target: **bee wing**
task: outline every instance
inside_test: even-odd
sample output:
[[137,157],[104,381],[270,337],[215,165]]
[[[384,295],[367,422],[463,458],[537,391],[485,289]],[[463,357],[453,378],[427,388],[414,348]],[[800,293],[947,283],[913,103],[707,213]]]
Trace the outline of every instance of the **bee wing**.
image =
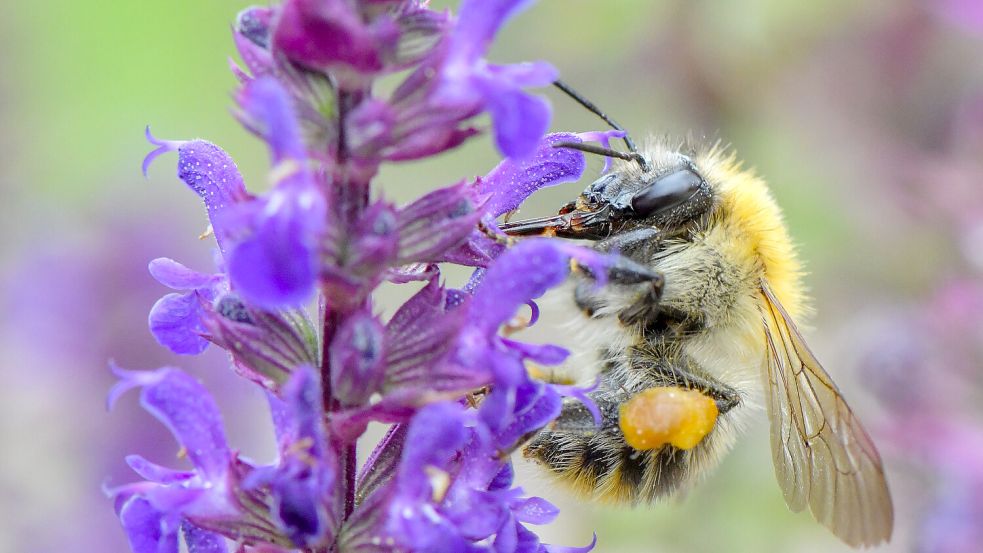
[[872,545],[890,538],[893,525],[893,508],[880,457],[871,439],[842,396],[837,387],[809,349],[793,322],[766,282],[762,281],[764,327],[767,346],[768,411],[771,424],[771,442],[775,471],[789,508],[796,512],[808,505],[815,518],[851,546]]

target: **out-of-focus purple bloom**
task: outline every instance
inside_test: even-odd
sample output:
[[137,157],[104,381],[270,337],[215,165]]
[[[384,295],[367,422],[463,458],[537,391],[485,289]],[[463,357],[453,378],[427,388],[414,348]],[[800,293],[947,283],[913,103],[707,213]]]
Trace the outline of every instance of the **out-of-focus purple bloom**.
[[931,8],[951,23],[955,25],[977,34],[983,34],[983,5],[974,0],[929,0],[930,8]]

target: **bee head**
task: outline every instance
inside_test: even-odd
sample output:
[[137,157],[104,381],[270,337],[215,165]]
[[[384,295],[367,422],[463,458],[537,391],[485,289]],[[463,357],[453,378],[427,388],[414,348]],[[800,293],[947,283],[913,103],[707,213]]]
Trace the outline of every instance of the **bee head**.
[[713,190],[689,157],[674,153],[670,161],[661,160],[655,167],[647,158],[631,158],[632,163],[619,164],[619,168],[602,176],[586,188],[579,197],[562,208],[557,216],[505,224],[501,228],[511,235],[552,234],[563,237],[597,240],[624,229],[647,226],[669,231],[685,225],[709,211],[713,203]]
[[644,166],[641,172],[626,167],[626,171],[615,171],[604,175],[586,188],[576,203],[578,209],[589,212],[604,211],[609,212],[607,224],[614,230],[627,226],[648,226],[664,229],[672,229],[683,225],[704,214],[711,208],[713,198],[711,186],[688,157],[678,154],[678,160],[658,169]]

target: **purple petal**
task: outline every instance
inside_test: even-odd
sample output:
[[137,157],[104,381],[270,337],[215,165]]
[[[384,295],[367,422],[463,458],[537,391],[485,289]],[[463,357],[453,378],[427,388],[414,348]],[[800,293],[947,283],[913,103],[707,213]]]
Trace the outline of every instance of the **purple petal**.
[[184,142],[182,141],[172,141],[156,139],[151,132],[149,124],[145,128],[145,137],[148,142],[157,147],[144,157],[141,168],[145,177],[148,176],[148,171],[150,166],[155,159],[161,155],[173,151],[177,151]]
[[263,49],[268,49],[271,31],[271,27],[274,21],[276,14],[274,10],[268,7],[251,6],[239,12],[236,19],[235,33],[259,47]]
[[581,387],[564,385],[552,385],[553,389],[563,396],[573,397],[581,402],[588,410],[591,414],[596,427],[600,427],[602,423],[602,417],[599,409],[595,402],[590,397],[588,393],[596,390],[600,383],[600,377],[590,386],[585,388]]
[[550,288],[564,282],[570,271],[570,250],[557,242],[549,239],[528,239],[508,250],[496,260],[487,271],[476,291],[470,308],[475,326],[489,334],[496,332],[499,326],[511,318],[519,307],[530,300],[540,297]]
[[229,255],[228,270],[233,286],[248,302],[264,308],[300,305],[312,295],[315,277],[315,253],[311,238],[303,227],[309,222],[303,219],[308,215],[290,206],[280,205],[284,209],[265,220],[252,237],[238,244]]
[[216,276],[195,271],[169,258],[156,258],[149,263],[148,270],[156,281],[174,290],[192,290],[211,286],[216,280]]
[[507,450],[511,448],[525,436],[544,427],[559,415],[562,405],[562,401],[559,395],[549,386],[541,383],[525,384],[517,390],[514,411],[509,425],[496,432],[496,442],[499,449]]
[[125,531],[133,553],[178,553],[179,548],[176,528],[172,528],[165,522],[163,514],[158,511],[147,501],[138,497],[133,497],[124,504],[119,513],[120,519]]
[[467,242],[445,253],[441,260],[456,264],[473,267],[488,267],[492,262],[506,248],[501,244],[497,243],[478,230],[474,230]]
[[[577,133],[577,135],[583,142],[599,142],[604,148],[611,148],[610,141],[613,138],[622,138],[628,134],[625,131],[613,130],[603,131],[592,131]],[[605,156],[603,165],[601,170],[601,174],[609,173],[613,158]]]
[[241,175],[231,157],[223,150],[214,144],[201,140],[193,140],[182,143],[179,149],[178,176],[184,182],[203,199],[210,213],[216,212],[227,206],[243,201],[248,198]]
[[202,300],[197,292],[193,291],[184,294],[174,293],[168,294],[159,299],[151,309],[148,319],[149,329],[156,340],[163,346],[175,353],[183,355],[196,355],[202,353],[211,343],[203,337],[207,330],[202,321]]
[[593,535],[592,541],[589,545],[581,547],[567,546],[561,546],[545,544],[543,545],[548,553],[588,553],[593,550],[597,543],[597,536],[595,532]]
[[[519,531],[524,529],[516,523],[514,519],[511,519],[497,532],[494,543],[494,551],[498,552],[521,553],[527,553],[528,547],[523,550],[524,543],[520,543],[519,538]],[[538,544],[538,537],[533,535],[536,544]]]
[[185,522],[182,527],[185,542],[188,549],[188,553],[227,553],[228,549],[226,544],[226,540],[220,535],[197,527],[189,523]]
[[553,133],[544,137],[531,157],[523,159],[506,158],[486,176],[478,181],[478,189],[480,193],[492,197],[484,208],[493,218],[516,209],[534,192],[542,188],[578,180],[582,175],[586,165],[583,153],[567,148],[556,148],[552,145],[561,142],[580,142],[578,136],[570,133]]
[[129,455],[125,459],[129,467],[140,476],[148,481],[165,484],[178,483],[189,480],[194,477],[195,473],[186,471],[179,471],[158,465],[146,459],[139,455]]
[[507,461],[502,467],[500,471],[488,485],[488,490],[493,491],[506,490],[510,488],[514,479],[515,473],[511,461]]
[[251,198],[245,189],[241,175],[231,157],[218,146],[202,140],[183,142],[178,150],[178,177],[203,199],[220,248],[225,248],[224,238],[233,232],[223,226],[223,214],[231,207],[246,201]]
[[506,339],[502,339],[502,343],[514,351],[520,354],[524,359],[528,359],[544,365],[558,365],[566,360],[570,353],[567,349],[551,344],[529,344]]
[[141,405],[165,425],[184,448],[193,464],[207,481],[221,481],[227,473],[232,456],[226,441],[221,415],[214,400],[203,386],[190,376],[175,368],[166,367],[153,371],[126,371],[115,367],[114,371],[120,379],[110,392],[111,403],[122,393],[133,387],[142,387]]
[[274,163],[279,163],[287,159],[300,161],[304,160],[306,153],[297,122],[292,101],[288,93],[278,81],[271,77],[263,77],[250,82],[239,92],[238,101],[243,111],[242,116],[246,125],[264,139],[269,145]]
[[487,50],[494,36],[507,20],[530,4],[532,0],[465,0],[460,4],[458,22],[452,34],[449,50],[454,59],[464,63],[472,63],[478,60]]
[[429,489],[428,481],[421,481],[417,478],[424,473],[424,467],[430,466],[440,469],[446,468],[454,456],[465,444],[470,434],[465,425],[467,417],[459,405],[452,403],[435,403],[422,408],[413,418],[410,424],[399,471],[406,484],[416,489]]
[[274,499],[273,511],[283,530],[293,543],[305,546],[322,541],[328,529],[327,499],[333,486],[335,473],[334,458],[330,457],[323,419],[323,407],[321,387],[317,375],[311,367],[303,366],[296,369],[283,389],[286,420],[278,424],[287,427],[281,431],[281,437],[290,436],[294,441],[290,443],[281,442],[281,463],[270,477],[269,485]]
[[518,89],[503,90],[497,86],[485,88],[485,96],[492,119],[496,144],[499,150],[508,157],[526,157],[533,153],[539,141],[549,128],[552,111],[550,104],[546,99],[530,95]]
[[311,443],[311,453],[319,458],[326,454],[326,439],[322,416],[324,411],[319,377],[311,366],[302,366],[295,369],[289,381],[285,384],[283,393],[289,419],[293,429],[292,433],[296,440],[310,439]]
[[271,392],[267,391],[266,395],[271,414],[271,417],[278,446],[281,452],[286,450],[291,442],[297,440],[291,427],[291,419],[284,401]]
[[474,489],[464,489],[454,486],[442,506],[443,513],[453,524],[456,530],[469,540],[476,541],[482,540],[493,534],[504,524],[508,517],[508,509],[495,495]]
[[559,509],[554,505],[541,497],[529,497],[512,506],[514,516],[520,522],[539,525],[543,524],[547,524],[553,521],[559,513]]

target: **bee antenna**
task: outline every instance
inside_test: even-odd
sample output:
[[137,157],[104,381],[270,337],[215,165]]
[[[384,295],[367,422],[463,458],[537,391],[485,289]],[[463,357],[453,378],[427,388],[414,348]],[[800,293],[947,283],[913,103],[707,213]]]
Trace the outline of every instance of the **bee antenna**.
[[635,161],[642,165],[643,169],[647,169],[647,164],[638,153],[638,149],[626,130],[603,112],[593,103],[564,82],[558,79],[553,82],[555,86],[586,109],[599,117],[615,130],[625,133],[623,139],[628,149],[635,157],[628,158],[617,156],[611,156]]
[[587,143],[579,142],[565,142],[554,143],[553,148],[564,148],[578,150],[583,152],[635,162],[639,164],[646,172],[649,168],[647,161],[638,152],[623,152]]

